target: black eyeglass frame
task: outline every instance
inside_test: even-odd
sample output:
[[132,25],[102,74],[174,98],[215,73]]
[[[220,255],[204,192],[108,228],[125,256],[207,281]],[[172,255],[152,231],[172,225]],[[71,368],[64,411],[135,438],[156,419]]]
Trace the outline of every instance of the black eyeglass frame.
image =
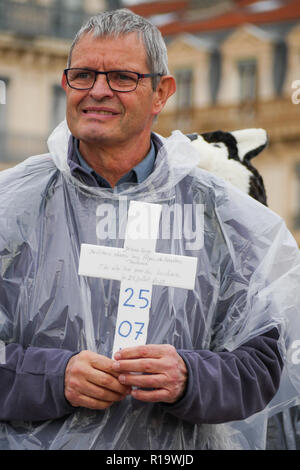
[[[97,79],[97,75],[105,75],[107,83],[110,89],[117,92],[124,93],[135,91],[138,85],[140,79],[147,78],[153,78],[159,76],[163,76],[163,73],[149,73],[143,74],[126,70],[119,70],[101,71],[97,71],[92,69],[88,69],[77,67],[79,68],[68,68],[64,69],[64,73],[66,77],[67,83],[70,88],[78,90],[89,90],[93,88]],[[126,90],[117,90],[111,87],[108,77],[108,74],[113,72],[124,73],[131,73],[137,76],[136,85],[134,89]],[[94,81],[91,87],[84,88],[80,88],[70,85],[68,77],[68,72],[71,70],[82,70],[88,72],[94,72]]]

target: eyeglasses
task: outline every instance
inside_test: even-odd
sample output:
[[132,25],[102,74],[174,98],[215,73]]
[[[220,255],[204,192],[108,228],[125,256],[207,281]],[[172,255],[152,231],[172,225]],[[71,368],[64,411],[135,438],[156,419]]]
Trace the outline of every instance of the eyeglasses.
[[134,91],[137,87],[140,79],[154,77],[164,75],[160,73],[153,73],[141,74],[136,72],[115,70],[117,71],[109,71],[105,72],[78,68],[70,68],[64,70],[68,84],[71,88],[79,90],[87,90],[92,89],[96,81],[98,75],[105,75],[109,86],[112,91],[123,92],[129,92]]

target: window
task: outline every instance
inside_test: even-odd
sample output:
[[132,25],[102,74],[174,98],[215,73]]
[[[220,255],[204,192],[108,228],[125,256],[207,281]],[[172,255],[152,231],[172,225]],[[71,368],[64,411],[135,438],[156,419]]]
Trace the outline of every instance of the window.
[[60,85],[55,85],[53,86],[52,101],[52,106],[51,125],[51,129],[55,128],[61,121],[65,119],[66,109],[66,101],[65,92]]
[[288,55],[287,46],[284,41],[279,41],[274,44],[274,50],[273,55],[274,53],[273,64],[273,75],[274,89],[277,96],[281,96],[286,75],[287,69],[287,59]]
[[192,107],[193,91],[193,71],[190,69],[183,69],[175,71],[175,75],[177,87],[176,95],[177,99],[177,109],[188,109]]
[[217,100],[218,92],[221,80],[222,58],[219,50],[215,50],[211,52],[210,57],[210,69],[209,78],[210,92],[211,100],[212,104],[216,104]]
[[246,60],[242,60],[238,62],[239,84],[239,99],[241,103],[251,103],[256,100],[257,86],[257,65],[255,59],[248,59]]

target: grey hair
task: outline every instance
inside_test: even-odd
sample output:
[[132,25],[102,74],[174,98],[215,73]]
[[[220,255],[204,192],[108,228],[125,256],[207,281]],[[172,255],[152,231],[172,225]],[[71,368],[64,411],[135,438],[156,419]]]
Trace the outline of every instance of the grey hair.
[[[143,40],[146,52],[147,60],[147,64],[151,73],[161,73],[164,75],[169,74],[168,65],[167,49],[163,38],[158,28],[146,19],[124,8],[111,11],[107,11],[92,17],[81,28],[76,35],[71,46],[68,59],[67,66],[70,68],[73,49],[82,36],[88,33],[93,33],[93,38],[112,37],[116,38],[120,35],[124,35],[136,32]],[[155,90],[161,77],[153,77],[152,82],[153,91]]]

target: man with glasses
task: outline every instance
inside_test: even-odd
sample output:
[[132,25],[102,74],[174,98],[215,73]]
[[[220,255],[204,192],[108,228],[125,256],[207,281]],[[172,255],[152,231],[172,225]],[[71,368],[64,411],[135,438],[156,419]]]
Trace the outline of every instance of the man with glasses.
[[[1,176],[1,206],[0,221],[6,228],[1,231],[1,269],[0,286],[1,340],[7,344],[5,364],[0,365],[0,416],[1,422],[0,447],[4,449],[194,449],[247,447],[244,438],[227,422],[242,420],[264,409],[278,389],[282,366],[278,340],[286,296],[298,291],[283,259],[290,253],[295,269],[300,269],[295,244],[274,214],[246,196],[196,168],[198,156],[186,137],[179,132],[166,139],[152,132],[153,123],[175,90],[175,80],[168,72],[166,47],[158,30],[148,21],[126,10],[117,10],[92,17],[74,39],[61,82],[67,97],[66,123],[60,124],[48,141],[49,154],[32,158]],[[157,239],[157,251],[198,257],[198,269],[194,291],[156,286],[153,291],[147,345],[123,349],[111,359],[118,301],[119,282],[78,276],[79,251],[82,243],[122,247],[122,236],[99,237],[106,210],[111,213],[106,221],[110,228],[119,222],[121,203],[139,200],[162,204],[166,211],[171,208],[168,237]],[[204,234],[203,245],[190,245],[186,233],[176,238],[176,231],[188,222],[182,218],[183,208],[192,208],[191,226],[199,206],[204,207],[203,225],[196,228]],[[285,253],[277,244],[277,230],[283,230],[287,239]],[[268,253],[278,260],[278,273],[270,272]],[[281,285],[281,275],[290,281]],[[283,299],[278,304],[278,291]]]

